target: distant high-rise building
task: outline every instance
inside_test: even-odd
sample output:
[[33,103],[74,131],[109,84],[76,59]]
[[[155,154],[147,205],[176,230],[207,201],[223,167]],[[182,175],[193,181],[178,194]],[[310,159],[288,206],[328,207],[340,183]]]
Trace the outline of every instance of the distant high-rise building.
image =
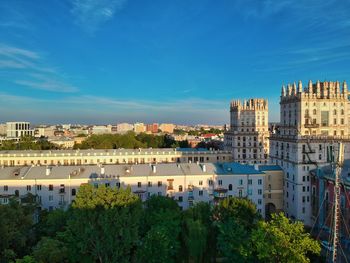
[[146,125],[145,127],[144,123],[134,123],[134,132],[137,133],[141,133],[146,131]]
[[349,155],[350,148],[349,147],[350,137],[349,129],[350,105],[348,88],[346,83],[344,82],[341,89],[340,81],[332,82],[322,82],[318,81],[315,83],[309,82],[304,89],[300,80],[297,86],[296,83],[282,87],[280,102],[280,122],[277,131],[270,136],[270,157],[272,162],[281,166],[284,171],[284,210],[287,216],[293,219],[301,220],[307,225],[313,225],[313,220],[311,208],[311,198],[314,188],[312,189],[310,171],[319,168],[329,164],[327,158],[327,149],[330,150],[337,148],[337,142],[341,141],[345,143],[345,156]]
[[33,136],[34,134],[34,130],[30,128],[30,122],[7,122],[6,125],[7,137],[10,138],[18,138],[22,136]]
[[224,141],[225,149],[232,151],[233,156],[233,160],[242,163],[268,163],[269,143],[268,138],[269,134],[268,127],[268,101],[264,99],[250,99],[247,101],[242,102],[238,100],[232,101],[230,105],[230,129],[224,134]]

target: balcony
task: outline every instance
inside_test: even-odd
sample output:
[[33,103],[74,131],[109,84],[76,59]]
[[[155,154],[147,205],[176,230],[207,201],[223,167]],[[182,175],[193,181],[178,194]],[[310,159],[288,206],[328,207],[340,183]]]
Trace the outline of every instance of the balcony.
[[320,125],[315,123],[311,124],[304,124],[304,127],[307,128],[319,128]]
[[222,199],[227,197],[227,191],[229,190],[222,188],[216,188],[214,191],[214,198],[217,199]]

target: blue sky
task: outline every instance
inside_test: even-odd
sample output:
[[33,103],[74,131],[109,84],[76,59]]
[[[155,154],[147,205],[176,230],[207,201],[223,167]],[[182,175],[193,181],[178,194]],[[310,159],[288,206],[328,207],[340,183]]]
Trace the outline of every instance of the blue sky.
[[349,80],[350,66],[350,2],[346,0],[317,1],[313,0],[115,0],[38,0],[34,1],[20,0],[0,0],[0,122],[12,120],[28,120],[34,123],[113,123],[128,121],[223,124],[229,122],[229,100],[238,98],[261,97],[269,99],[270,121],[278,120],[280,86],[301,79],[305,85],[308,80]]

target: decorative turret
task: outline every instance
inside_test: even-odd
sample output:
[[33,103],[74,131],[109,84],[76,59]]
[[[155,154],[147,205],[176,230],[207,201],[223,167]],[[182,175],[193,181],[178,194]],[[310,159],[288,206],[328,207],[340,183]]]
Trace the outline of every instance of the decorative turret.
[[281,95],[283,98],[286,94],[285,86],[283,85],[282,86],[281,91]]
[[296,83],[294,82],[292,86],[292,95],[296,95]]
[[321,84],[319,80],[317,80],[316,87],[316,94],[319,94],[321,90]]
[[344,81],[343,84],[343,93],[346,95],[348,91],[348,87],[346,81]]
[[339,81],[336,81],[335,85],[336,87],[336,94],[339,95],[340,93],[340,85]]
[[313,81],[309,80],[308,87],[308,92],[311,93],[312,93],[312,82]]
[[291,96],[292,91],[291,90],[291,86],[292,85],[288,84],[287,89],[287,95],[290,96]]
[[302,93],[302,84],[301,80],[299,80],[298,85],[298,93]]

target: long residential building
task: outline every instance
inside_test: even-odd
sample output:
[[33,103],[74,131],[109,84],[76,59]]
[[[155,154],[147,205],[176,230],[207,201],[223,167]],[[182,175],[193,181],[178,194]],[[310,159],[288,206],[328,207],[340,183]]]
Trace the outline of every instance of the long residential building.
[[96,150],[53,150],[37,151],[33,150],[21,151],[0,151],[0,166],[16,166],[49,165],[85,165],[108,164],[117,164],[158,163],[177,162],[177,163],[200,162],[228,162],[232,161],[232,157],[230,151],[219,151],[203,149],[181,148],[162,148],[154,149],[150,148],[148,149],[118,149]]
[[11,197],[25,197],[29,192],[35,196],[43,208],[50,210],[61,207],[66,208],[74,199],[81,185],[89,183],[98,187],[102,185],[109,187],[128,187],[144,201],[151,195],[169,196],[177,200],[180,206],[185,209],[200,201],[215,203],[221,199],[232,196],[249,198],[255,203],[258,210],[263,216],[282,209],[282,183],[283,173],[280,167],[273,165],[257,165],[253,166],[236,163],[165,163],[163,164],[131,164],[109,165],[61,166],[46,166],[8,167],[0,168],[0,202],[4,204],[8,203]]
[[257,163],[267,163],[269,158],[268,156],[269,152],[269,143],[268,136],[269,138],[268,124],[268,101],[264,99],[250,99],[247,101],[242,102],[238,100],[232,101],[230,105],[230,129],[224,134],[224,146],[226,150],[232,150],[233,160],[242,163],[248,163],[252,164]]
[[325,166],[329,164],[327,157],[327,149],[333,150],[337,151],[337,142],[342,141],[345,146],[345,157],[350,155],[350,136],[349,129],[350,105],[348,88],[345,82],[341,86],[339,82],[319,82],[313,83],[310,81],[306,87],[303,87],[300,80],[297,86],[296,83],[282,87],[280,102],[280,121],[278,130],[270,136],[270,157],[272,162],[282,167],[284,171],[284,210],[287,216],[293,219],[301,220],[305,224],[310,226],[314,223],[312,214],[311,203],[311,180],[310,171]]

